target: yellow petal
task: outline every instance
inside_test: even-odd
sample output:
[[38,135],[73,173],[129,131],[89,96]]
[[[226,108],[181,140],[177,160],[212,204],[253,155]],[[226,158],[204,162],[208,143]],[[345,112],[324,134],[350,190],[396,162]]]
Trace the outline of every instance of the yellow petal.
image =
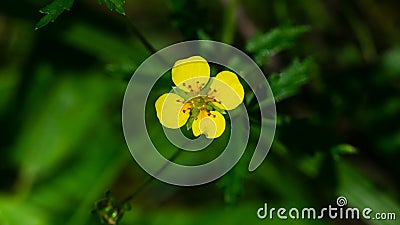
[[174,65],[172,69],[172,79],[176,86],[183,90],[187,92],[193,92],[197,94],[207,83],[209,79],[210,75],[210,68],[208,62],[203,58],[199,56],[193,56],[188,58],[177,61]]
[[218,73],[210,86],[210,89],[208,93],[208,96],[215,99],[215,100],[219,101],[226,110],[231,110],[237,107],[243,101],[244,95],[244,89],[239,80],[236,74],[229,71],[223,71]]
[[202,112],[201,110],[199,117],[193,122],[192,129],[194,136],[198,136],[201,134],[203,134],[208,138],[212,139],[221,136],[225,129],[225,119],[222,114],[216,111],[207,112],[203,110]]
[[184,125],[187,121],[189,117],[190,113],[190,103],[184,103],[184,99],[178,95],[173,93],[164,94],[158,98],[155,104],[158,119],[162,125],[168,128],[176,129]]

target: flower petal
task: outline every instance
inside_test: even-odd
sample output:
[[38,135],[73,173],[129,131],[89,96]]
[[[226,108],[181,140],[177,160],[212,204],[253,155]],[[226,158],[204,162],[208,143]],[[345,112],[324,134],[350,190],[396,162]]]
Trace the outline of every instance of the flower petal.
[[184,99],[178,95],[173,93],[168,93],[164,94],[157,99],[155,106],[157,112],[157,116],[161,124],[165,127],[175,129],[180,127],[184,125],[187,121],[190,115],[190,103],[184,103]]
[[204,110],[202,112],[201,110],[199,117],[193,122],[192,129],[194,136],[198,136],[202,134],[205,134],[206,138],[211,138],[209,139],[217,138],[222,135],[225,129],[225,119],[222,114],[216,111],[210,111],[209,113]]
[[210,86],[210,89],[208,93],[208,96],[215,99],[215,100],[219,101],[226,110],[231,110],[237,107],[243,101],[244,95],[244,89],[239,80],[236,74],[229,71],[223,71],[218,73]]
[[203,58],[199,56],[193,56],[188,58],[176,61],[172,69],[172,79],[176,86],[183,90],[187,92],[193,92],[197,94],[207,83],[209,79],[210,75],[210,68],[208,62]]

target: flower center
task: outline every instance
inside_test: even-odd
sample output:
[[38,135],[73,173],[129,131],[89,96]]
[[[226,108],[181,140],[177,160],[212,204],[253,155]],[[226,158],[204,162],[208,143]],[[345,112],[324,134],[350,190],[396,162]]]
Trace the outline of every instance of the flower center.
[[197,96],[187,101],[185,104],[187,104],[187,109],[190,110],[190,117],[187,124],[188,129],[190,129],[194,121],[194,120],[201,119],[208,116],[211,116],[216,117],[209,112],[213,111],[217,111],[221,113],[224,113],[224,109],[221,108],[216,105],[216,103],[220,103],[217,100],[211,97],[207,96]]
[[190,108],[200,111],[206,111],[208,112],[214,110],[214,106],[213,102],[217,102],[216,100],[207,96],[198,96],[196,97],[191,99],[187,102],[193,107]]

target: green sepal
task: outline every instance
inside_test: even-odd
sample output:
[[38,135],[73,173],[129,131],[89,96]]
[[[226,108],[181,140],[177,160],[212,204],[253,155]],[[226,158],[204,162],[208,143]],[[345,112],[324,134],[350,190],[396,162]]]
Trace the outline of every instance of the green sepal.
[[213,110],[209,110],[212,111],[216,111],[221,113],[222,114],[226,114],[226,111],[223,109],[217,106],[211,102],[207,102],[207,105],[211,107],[212,107]]
[[213,107],[207,104],[206,109],[208,111],[213,111]]
[[212,83],[212,80],[215,78],[211,78],[205,86],[200,90],[199,94],[204,96],[208,94],[210,87]]
[[174,93],[178,95],[184,99],[185,100],[187,100],[192,97],[191,95],[178,87],[174,86],[172,88]]
[[189,130],[192,128],[193,123],[195,119],[196,118],[190,117],[186,125],[188,131]]
[[200,112],[200,110],[196,108],[194,108],[191,110],[191,114],[188,121],[186,125],[187,126],[187,130],[190,130],[192,127],[194,120],[197,119],[198,116]]

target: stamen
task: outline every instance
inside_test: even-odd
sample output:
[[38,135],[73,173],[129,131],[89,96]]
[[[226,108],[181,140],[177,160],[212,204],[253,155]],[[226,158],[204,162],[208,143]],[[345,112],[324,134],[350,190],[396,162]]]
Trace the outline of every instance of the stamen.
[[186,86],[186,83],[184,81],[183,86]]

